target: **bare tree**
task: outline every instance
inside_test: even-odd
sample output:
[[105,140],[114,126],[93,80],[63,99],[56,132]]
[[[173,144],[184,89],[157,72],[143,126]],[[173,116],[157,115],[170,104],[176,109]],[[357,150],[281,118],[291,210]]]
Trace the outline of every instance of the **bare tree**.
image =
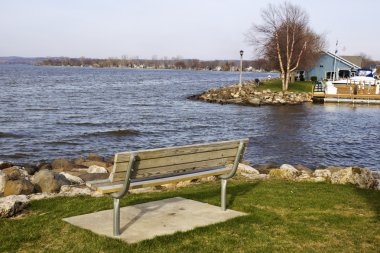
[[324,49],[324,40],[322,36],[315,33],[308,25],[309,21],[308,14],[298,6],[287,2],[277,5],[269,4],[267,8],[263,10],[261,14],[264,23],[257,25],[253,25],[246,35],[249,43],[255,47],[260,56],[266,58],[273,68],[281,72],[282,84],[282,88],[285,92],[288,89],[291,72],[295,71],[302,65],[304,68],[312,65],[318,57],[319,53]]

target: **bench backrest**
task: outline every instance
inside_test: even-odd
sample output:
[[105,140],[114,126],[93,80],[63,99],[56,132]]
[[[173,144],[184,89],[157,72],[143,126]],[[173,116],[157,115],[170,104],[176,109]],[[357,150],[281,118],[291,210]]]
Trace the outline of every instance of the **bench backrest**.
[[133,164],[133,171],[130,176],[130,180],[146,178],[164,177],[169,175],[195,172],[200,170],[223,167],[227,164],[233,164],[238,152],[239,144],[243,143],[244,147],[242,153],[243,154],[249,139],[238,140],[218,142],[185,146],[144,150],[133,152],[127,152],[117,153],[115,156],[113,170],[110,175],[110,182],[124,181],[126,177],[126,172],[128,169],[131,156],[133,153],[135,156],[135,161]]

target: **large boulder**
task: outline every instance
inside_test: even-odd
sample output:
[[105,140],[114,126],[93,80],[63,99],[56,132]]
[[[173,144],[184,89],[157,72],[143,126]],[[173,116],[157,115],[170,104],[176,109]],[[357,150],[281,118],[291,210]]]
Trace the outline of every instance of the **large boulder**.
[[4,192],[4,196],[17,195],[27,195],[31,194],[35,191],[35,187],[34,186],[30,181],[24,179],[20,179],[18,180],[8,180],[5,185]]
[[87,173],[108,173],[108,170],[106,168],[99,166],[95,165],[93,165],[89,167],[87,171]]
[[8,180],[17,180],[21,178],[22,174],[19,168],[20,167],[14,166],[12,167],[10,167],[2,170],[3,173],[7,176]]
[[2,197],[4,193],[5,185],[7,180],[7,176],[2,172],[0,170],[0,197]]
[[5,218],[13,216],[21,211],[29,205],[29,201],[26,195],[11,195],[11,196],[0,198],[0,218]]
[[294,179],[301,174],[298,170],[291,165],[287,164],[283,164],[279,169],[274,169],[269,172],[269,176],[272,178],[283,179],[287,179],[289,180]]
[[52,163],[51,165],[53,170],[58,171],[67,171],[72,169],[73,168],[73,164],[69,161],[65,159],[61,158],[59,159],[55,159]]
[[36,185],[36,189],[40,192],[44,192],[48,193],[59,192],[60,188],[60,185],[54,176],[54,172],[53,172],[49,170],[41,170],[35,174],[32,178],[32,182]]
[[371,172],[368,168],[354,167],[348,167],[332,173],[331,178],[331,183],[336,184],[351,184],[359,187],[360,188],[370,188],[374,186],[375,182]]

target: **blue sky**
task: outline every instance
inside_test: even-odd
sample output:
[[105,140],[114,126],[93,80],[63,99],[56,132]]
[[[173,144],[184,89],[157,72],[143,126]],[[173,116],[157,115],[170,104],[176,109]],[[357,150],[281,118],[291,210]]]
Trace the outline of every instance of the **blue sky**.
[[[184,58],[196,58],[204,60],[223,59],[239,59],[239,50],[244,49],[246,59],[254,58],[253,49],[245,41],[244,35],[253,23],[261,23],[260,11],[270,3],[280,3],[284,1],[273,0],[269,1],[263,0],[194,0],[188,1],[170,0],[62,0],[0,0],[0,29],[1,33],[0,56],[41,56],[98,57],[102,58],[127,56],[151,59],[154,55],[159,58],[180,56]],[[353,1],[323,0],[290,0],[301,6],[310,14],[310,25],[316,32],[325,34],[329,51],[335,51],[335,42],[339,39],[339,55],[355,55],[363,53],[380,60],[380,34],[377,20],[380,8],[380,1],[370,0]]]

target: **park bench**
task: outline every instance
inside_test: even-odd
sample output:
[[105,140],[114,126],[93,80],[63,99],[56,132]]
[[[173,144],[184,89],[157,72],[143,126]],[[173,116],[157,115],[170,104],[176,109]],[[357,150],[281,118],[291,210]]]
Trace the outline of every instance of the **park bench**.
[[[240,140],[235,140],[193,145],[163,148],[137,151],[116,153],[115,155],[113,168],[108,179],[87,182],[88,186],[97,191],[110,194],[114,199],[113,222],[113,232],[114,236],[120,235],[120,208],[119,199],[123,197],[130,189],[142,188],[196,179],[213,176],[218,176],[221,180],[221,208],[226,211],[226,192],[227,180],[235,175],[239,162],[241,161],[249,139],[242,139]],[[227,164],[232,164],[232,167],[226,167]]]

